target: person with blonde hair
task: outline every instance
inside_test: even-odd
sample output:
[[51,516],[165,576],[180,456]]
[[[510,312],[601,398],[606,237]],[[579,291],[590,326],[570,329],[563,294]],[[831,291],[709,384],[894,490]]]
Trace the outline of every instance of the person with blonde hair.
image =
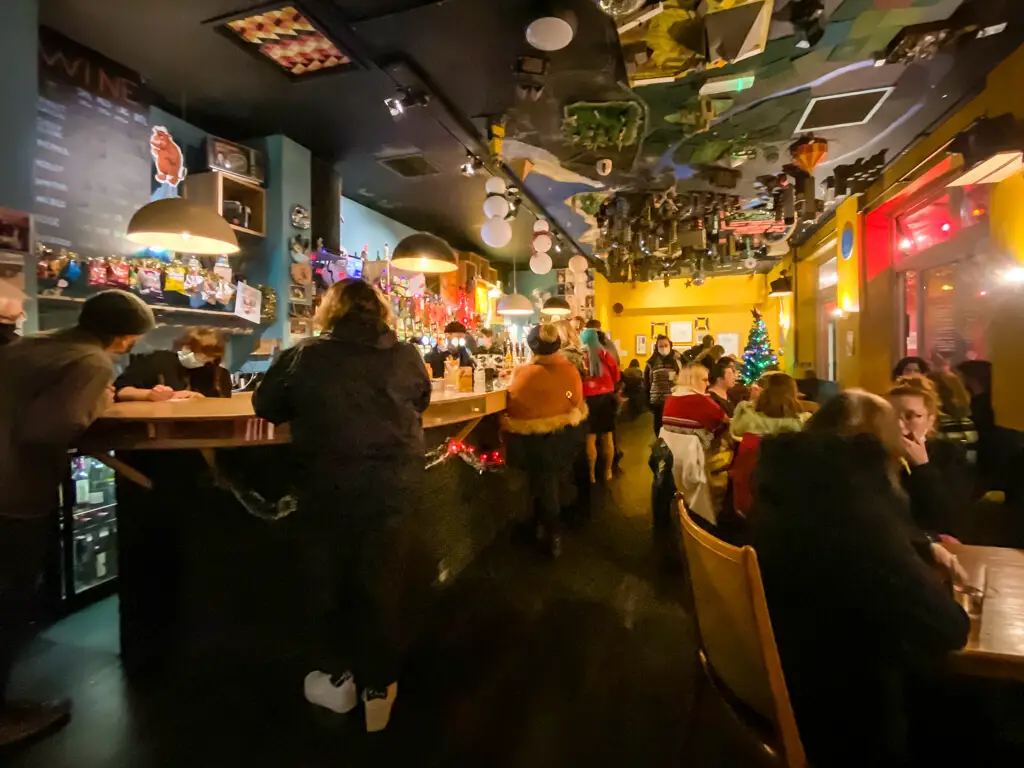
[[252,399],[256,415],[277,424],[290,423],[301,514],[305,513],[313,544],[304,560],[319,609],[323,656],[303,682],[306,700],[337,713],[347,713],[357,706],[357,684],[362,690],[367,731],[385,729],[398,691],[397,681],[407,620],[403,612],[404,576],[412,544],[411,518],[422,489],[425,450],[422,415],[430,403],[431,385],[424,363],[415,347],[399,340],[388,325],[391,311],[377,289],[358,279],[347,279],[330,286],[316,318],[324,332],[285,350],[274,361]]
[[572,458],[570,429],[579,425],[587,415],[587,407],[584,401],[582,379],[573,365],[560,351],[561,344],[558,331],[553,324],[541,324],[531,329],[526,340],[533,354],[530,362],[517,368],[508,389],[508,404],[504,426],[509,433],[510,462],[518,463],[526,473],[535,512],[534,526],[537,540],[553,558],[561,552],[561,536],[559,487]]
[[968,511],[972,486],[965,452],[962,446],[937,434],[935,429],[939,416],[939,398],[931,381],[923,376],[900,377],[887,395],[897,414],[901,431],[901,483],[910,500],[910,510],[915,522],[924,530],[940,534],[955,535],[958,521]]
[[977,464],[979,432],[971,416],[971,397],[960,376],[952,371],[934,370],[927,377],[933,384],[939,400],[940,411],[935,430],[947,439],[959,444],[964,448],[968,464],[974,468]]
[[717,437],[724,431],[727,420],[725,413],[707,394],[709,370],[701,363],[692,363],[682,368],[677,377],[676,386],[666,400],[662,417],[662,427],[659,436],[671,450],[673,457],[673,475],[677,490],[682,493],[688,508],[712,525],[717,524],[719,498],[715,497],[709,475],[708,455]]
[[[930,546],[923,551],[898,483],[902,454],[900,423],[894,410],[884,399],[861,391],[848,391],[825,403],[803,431],[772,436],[762,441],[750,527],[786,683],[809,763],[816,765],[908,765],[912,763],[904,689],[912,670],[935,664],[967,642],[971,622],[934,571]],[[955,560],[937,544],[945,568],[955,568]]]
[[562,354],[577,370],[582,378],[586,376],[588,372],[585,354],[578,332],[573,322],[567,319],[562,319],[553,323],[560,341],[560,350]]

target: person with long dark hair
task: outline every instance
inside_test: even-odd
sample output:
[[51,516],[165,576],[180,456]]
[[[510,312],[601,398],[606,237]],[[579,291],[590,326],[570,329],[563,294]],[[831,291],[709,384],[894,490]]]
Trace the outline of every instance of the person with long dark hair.
[[595,484],[597,475],[598,445],[600,440],[602,464],[602,476],[606,481],[611,479],[615,448],[613,435],[617,412],[615,388],[620,376],[618,365],[610,353],[603,347],[598,329],[586,328],[581,335],[581,340],[584,345],[588,374],[582,383],[589,413],[589,431],[586,441],[586,445],[590,482]]
[[[804,431],[769,437],[762,441],[750,535],[757,554],[773,629],[789,694],[810,764],[825,766],[911,765],[911,751],[905,689],[914,673],[940,664],[946,655],[966,644],[971,623],[934,570],[932,558],[923,558],[900,485],[904,441],[895,411],[884,399],[854,390],[833,398],[813,416]],[[940,546],[931,547],[946,568],[955,568],[955,560]]]
[[304,681],[307,700],[341,714],[357,706],[357,685],[362,688],[367,731],[379,731],[387,726],[395,698],[407,622],[402,614],[403,580],[411,545],[410,522],[421,487],[425,451],[422,415],[430,403],[431,385],[423,360],[413,345],[399,341],[389,326],[390,310],[384,298],[370,285],[354,278],[332,285],[319,309],[316,322],[324,332],[282,352],[271,366],[254,397],[255,413],[276,424],[289,423],[299,472],[299,513],[308,515],[307,524],[317,534],[308,559],[322,596],[320,626],[330,651]]

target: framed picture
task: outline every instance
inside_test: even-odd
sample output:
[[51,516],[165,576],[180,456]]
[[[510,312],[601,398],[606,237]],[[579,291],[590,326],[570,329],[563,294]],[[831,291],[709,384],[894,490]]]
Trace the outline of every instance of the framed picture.
[[214,137],[208,137],[205,143],[207,165],[210,170],[218,171],[259,184],[264,182],[264,172],[262,155],[255,150],[245,146]]
[[668,324],[664,322],[653,322],[651,325],[651,331],[650,335],[653,339],[660,335],[668,336]]
[[693,340],[693,323],[690,321],[683,321],[679,322],[671,322],[669,325],[669,331],[668,335],[673,344],[692,344]]
[[708,317],[697,317],[695,320],[695,328],[697,332],[706,332],[710,331],[710,323]]
[[352,52],[355,46],[338,36],[346,34],[335,25],[330,35],[324,26],[305,8],[300,0],[277,0],[231,14],[210,19],[204,23],[292,81],[308,80],[314,77],[363,68]]
[[0,252],[4,252],[21,257],[30,256],[33,246],[32,219],[30,214],[5,208],[0,208]]
[[635,335],[635,351],[637,355],[647,355],[647,337],[644,335]]

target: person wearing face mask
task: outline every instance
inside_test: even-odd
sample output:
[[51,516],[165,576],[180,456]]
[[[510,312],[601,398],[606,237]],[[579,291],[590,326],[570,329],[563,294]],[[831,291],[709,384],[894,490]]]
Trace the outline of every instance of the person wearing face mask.
[[113,290],[99,293],[84,303],[76,327],[27,337],[0,350],[0,748],[24,740],[66,721],[71,711],[68,702],[30,704],[9,702],[4,696],[17,653],[31,637],[31,627],[39,608],[38,589],[48,554],[54,551],[59,487],[68,468],[68,446],[113,402],[114,356],[124,354],[155,325],[151,309],[139,298],[127,292]]
[[944,439],[934,432],[939,412],[938,399],[930,382],[922,377],[902,377],[889,392],[888,397],[899,419],[903,457],[901,477],[901,485],[909,498],[911,515],[921,529],[934,534],[956,535],[956,520],[968,510],[971,495],[969,473],[964,449],[955,442]]
[[458,321],[451,321],[444,328],[445,336],[444,343],[439,342],[425,357],[425,361],[430,370],[432,378],[443,378],[445,374],[445,361],[451,359],[457,359],[459,367],[472,367],[473,363],[471,354],[465,345],[466,333],[466,327]]
[[224,336],[215,328],[197,327],[190,329],[175,342],[173,350],[161,350],[133,357],[128,367],[115,383],[117,401],[160,401],[212,397],[231,397],[232,390],[230,374],[221,364],[226,350]]
[[679,354],[674,350],[668,337],[660,334],[655,341],[655,351],[647,361],[644,371],[644,385],[653,416],[654,433],[657,438],[661,430],[662,418],[665,401],[671,393],[678,374],[683,367]]

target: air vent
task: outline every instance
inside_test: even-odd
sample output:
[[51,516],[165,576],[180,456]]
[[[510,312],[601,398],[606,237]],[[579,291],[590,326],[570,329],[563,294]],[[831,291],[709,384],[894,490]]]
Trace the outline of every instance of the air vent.
[[438,174],[440,170],[428,161],[420,154],[414,154],[395,157],[378,158],[378,162],[395,173],[406,178],[420,177]]
[[889,87],[814,98],[809,103],[796,129],[797,133],[860,125],[868,122],[880,108],[894,89]]

